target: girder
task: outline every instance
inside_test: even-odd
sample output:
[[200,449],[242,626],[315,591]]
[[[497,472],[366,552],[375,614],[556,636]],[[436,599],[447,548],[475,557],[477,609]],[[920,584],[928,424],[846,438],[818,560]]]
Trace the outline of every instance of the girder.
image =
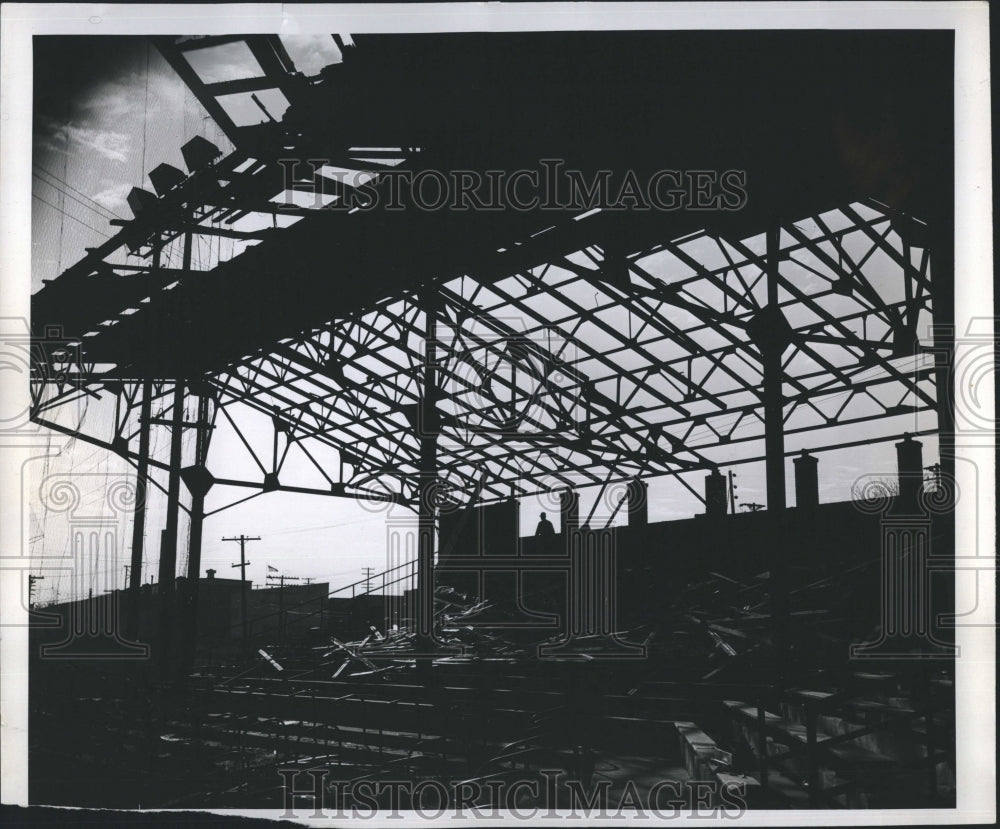
[[[917,341],[933,318],[928,225],[873,193],[821,175],[807,183],[767,177],[759,208],[709,214],[627,210],[454,212],[343,209],[366,186],[382,195],[387,171],[426,163],[450,170],[463,160],[489,165],[439,127],[451,103],[405,71],[428,44],[405,38],[412,56],[375,37],[314,78],[297,71],[277,36],[156,38],[158,48],[236,147],[220,158],[202,144],[184,153],[190,172],[142,200],[135,218],[34,296],[34,415],[41,422],[75,401],[117,399],[113,434],[91,438],[131,459],[141,383],[152,378],[157,401],[179,381],[211,391],[225,419],[228,408],[245,407],[271,418],[291,445],[338,450],[339,472],[314,461],[335,495],[358,494],[361,482],[405,501],[416,497],[421,464],[420,416],[428,350],[435,354],[436,469],[458,497],[492,499],[533,492],[575,479],[595,483],[708,469],[764,438],[763,330],[782,317],[789,328],[780,361],[783,434],[811,435],[810,448],[843,445],[822,432],[851,424],[909,419],[933,414],[938,396],[925,347]],[[203,50],[243,44],[261,72],[225,82],[200,76],[191,59]],[[629,159],[640,171],[660,162],[659,137],[645,145],[599,141],[576,149],[601,161]],[[222,99],[270,90],[287,100],[288,113],[276,118],[259,99],[263,123],[238,126]],[[773,135],[747,125],[748,170],[773,170]],[[764,234],[782,210],[771,299]],[[501,159],[512,170],[538,149],[523,135]],[[190,259],[200,237],[232,242],[232,250]],[[486,67],[509,58],[487,39],[476,38]],[[666,59],[655,42],[636,37],[636,48],[651,65]],[[674,147],[682,160],[702,157],[696,132]],[[257,462],[270,487],[280,471],[276,436],[271,464]],[[384,93],[408,118],[397,118],[393,107],[361,107],[375,93]],[[426,342],[428,295],[435,298],[437,340]],[[352,116],[342,124],[319,116],[333,100]],[[558,59],[527,49],[521,56],[559,72]],[[817,138],[810,169],[835,150]],[[918,204],[940,217],[931,185]],[[432,79],[460,87],[466,81],[429,69]],[[545,108],[522,98],[515,103],[543,119]],[[464,55],[460,41],[444,39],[436,48]],[[461,121],[468,126],[485,103],[470,104]],[[186,239],[184,267],[171,266]],[[729,125],[726,114],[712,112],[712,124]],[[693,101],[680,114],[704,111]]]
[[[477,490],[484,469],[481,496],[487,500],[549,488],[566,466],[593,481],[674,474],[716,466],[711,449],[755,442],[764,436],[759,347],[747,333],[761,307],[754,292],[764,260],[755,239],[730,241],[707,235],[626,253],[627,283],[604,273],[601,259],[582,251],[595,267],[566,266],[566,255],[549,265],[486,280],[444,278],[432,283],[440,299],[438,353],[440,435],[437,455],[439,474],[459,500]],[[871,207],[859,203],[829,216],[860,222],[835,231],[815,218],[787,226],[778,270],[779,306],[792,327],[783,366],[785,434],[789,436],[850,424],[933,411],[935,398],[928,354],[903,354],[893,340],[901,328],[915,329],[921,311],[930,319],[929,256],[923,249],[904,267],[901,241]],[[352,458],[350,477],[330,478],[332,490],[362,479],[407,500],[419,469],[419,435],[415,415],[423,372],[425,314],[406,291],[237,361],[226,370],[199,377],[218,394],[221,410],[243,403],[271,416],[302,446],[316,440]],[[75,384],[60,380],[67,393],[107,394],[85,370]],[[119,382],[127,412],[137,405],[135,384]],[[691,248],[694,240],[707,260],[712,251],[726,251],[722,265],[705,264]],[[604,314],[629,314],[631,332],[609,321]],[[665,251],[684,266],[681,277],[661,260]],[[727,296],[728,311],[709,301],[711,297]],[[846,292],[839,285],[844,278],[859,288]],[[799,266],[809,252],[817,266]],[[820,232],[809,235],[804,228],[809,221]],[[560,312],[546,315],[546,300]],[[826,244],[842,253],[834,260]]]

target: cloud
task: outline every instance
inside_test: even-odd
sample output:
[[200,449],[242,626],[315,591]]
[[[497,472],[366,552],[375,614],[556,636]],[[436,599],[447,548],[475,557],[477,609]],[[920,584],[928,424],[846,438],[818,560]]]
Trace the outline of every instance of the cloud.
[[[114,213],[120,213],[122,209],[127,206],[127,196],[131,189],[131,184],[127,183],[110,185],[97,193],[91,199]],[[108,184],[107,180],[101,183]]]
[[131,138],[125,133],[69,124],[59,124],[49,121],[44,126],[45,132],[40,141],[40,147],[53,152],[66,153],[81,149],[94,151],[105,159],[125,163],[131,148]]
[[293,62],[297,70],[308,76],[317,75],[326,65],[342,62],[342,56],[332,37],[328,34],[318,34],[310,35],[299,34],[295,35],[282,35],[281,40]]
[[86,147],[92,149],[105,158],[121,162],[126,162],[131,144],[129,136],[123,133],[102,131],[83,128],[75,128],[70,126],[70,138]]

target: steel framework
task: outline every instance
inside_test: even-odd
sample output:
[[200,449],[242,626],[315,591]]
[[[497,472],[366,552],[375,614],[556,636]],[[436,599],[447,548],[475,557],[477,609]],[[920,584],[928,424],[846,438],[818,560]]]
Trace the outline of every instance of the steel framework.
[[[128,199],[136,217],[33,297],[33,417],[37,422],[105,447],[136,464],[142,480],[150,467],[169,471],[168,541],[160,575],[176,567],[178,482],[188,485],[198,537],[206,492],[214,485],[347,497],[387,499],[414,507],[431,530],[434,504],[483,502],[591,483],[672,475],[701,499],[684,474],[752,460],[767,460],[770,508],[784,507],[784,456],[802,448],[820,452],[938,428],[948,405],[938,392],[947,360],[931,331],[942,290],[932,285],[931,263],[948,262],[940,230],[867,194],[825,203],[822,210],[720,217],[714,231],[700,214],[666,217],[613,208],[549,216],[534,212],[438,214],[343,208],[365,188],[380,188],[383,174],[427,159],[427,148],[354,146],[319,136],[301,115],[336,81],[336,71],[305,78],[274,36],[157,39],[157,46],[236,147],[228,156],[197,137],[183,147],[187,173],[164,164],[149,173],[155,194],[136,187]],[[223,419],[240,433],[233,411],[246,406],[271,418],[274,451],[262,458],[241,435],[261,474],[251,481],[209,474],[211,429]],[[261,70],[257,77],[208,84],[186,59],[193,51],[244,42]],[[101,435],[58,417],[79,399],[112,402],[115,414]],[[315,466],[326,485],[302,488],[281,479],[292,446]],[[236,95],[251,96],[266,117],[262,123],[239,126],[224,102]],[[170,459],[150,456],[148,429],[165,426],[171,435]],[[184,467],[179,436],[194,427],[199,435],[195,457]],[[279,121],[261,101],[262,94],[282,95],[289,108]],[[869,422],[863,441],[843,434]],[[196,400],[196,420],[185,420],[187,399]],[[347,64],[357,49],[339,40]],[[332,447],[336,465],[318,460]]]
[[[192,380],[226,418],[229,405],[246,404],[273,418],[276,448],[269,464],[260,459],[262,489],[281,489],[280,472],[291,442],[308,451],[312,441],[329,444],[342,455],[341,470],[322,470],[333,494],[381,493],[415,504],[420,432],[430,427],[440,431],[437,469],[454,497],[467,501],[485,471],[482,499],[504,498],[581,483],[675,474],[759,457],[765,422],[762,342],[780,335],[783,434],[812,433],[809,449],[837,448],[846,441],[821,437],[823,432],[888,418],[906,418],[902,430],[914,430],[915,416],[935,410],[933,349],[919,340],[931,323],[930,252],[898,232],[903,220],[878,202],[858,203],[784,226],[778,250],[778,316],[767,303],[767,253],[762,236],[732,242],[704,232],[625,253],[616,263],[599,243],[580,247],[553,227],[535,247],[543,263],[496,278],[469,275],[432,282],[439,299],[435,339],[440,392],[434,425],[419,422],[427,317],[417,291],[391,296]],[[142,381],[117,378],[118,367],[88,364],[86,338],[71,344],[78,352],[76,368],[56,361],[69,350],[61,337],[36,382],[36,420],[51,425],[45,413],[81,395],[115,394],[118,417],[107,447],[136,460],[134,415],[142,401]],[[150,385],[153,401],[174,387],[168,379]],[[726,448],[743,444],[750,450],[739,458]],[[883,431],[887,438],[900,434],[899,425]]]

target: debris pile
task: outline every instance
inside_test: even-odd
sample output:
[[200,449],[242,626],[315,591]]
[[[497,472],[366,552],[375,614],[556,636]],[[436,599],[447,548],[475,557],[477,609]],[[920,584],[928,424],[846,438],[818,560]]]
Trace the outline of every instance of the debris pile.
[[[707,571],[677,590],[643,622],[621,630],[566,632],[569,625],[556,614],[532,614],[512,598],[480,598],[441,584],[435,590],[434,629],[436,643],[430,655],[435,662],[488,660],[520,663],[543,658],[547,660],[589,661],[623,655],[640,656],[647,669],[683,681],[739,681],[759,672],[775,653],[775,636],[785,635],[789,658],[804,667],[820,667],[843,661],[846,650],[843,643],[873,636],[874,615],[870,606],[878,596],[859,596],[858,584],[868,584],[858,571],[874,566],[869,563],[789,586],[787,616],[782,626],[775,617],[771,572],[736,578],[718,571]],[[419,641],[414,618],[400,618],[397,624],[381,627],[366,621],[367,633],[359,638],[340,638],[336,630],[328,631],[318,646],[301,643],[274,644],[265,648],[255,670],[273,677],[290,668],[294,675],[318,679],[384,679],[416,666]],[[418,655],[429,656],[425,642]]]

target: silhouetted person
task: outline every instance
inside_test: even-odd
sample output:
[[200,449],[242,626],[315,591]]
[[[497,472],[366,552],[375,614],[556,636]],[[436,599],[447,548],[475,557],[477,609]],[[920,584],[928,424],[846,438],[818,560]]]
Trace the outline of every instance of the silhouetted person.
[[552,539],[555,535],[554,525],[547,519],[546,514],[544,512],[540,514],[540,519],[536,529],[535,536],[536,538],[545,539]]

